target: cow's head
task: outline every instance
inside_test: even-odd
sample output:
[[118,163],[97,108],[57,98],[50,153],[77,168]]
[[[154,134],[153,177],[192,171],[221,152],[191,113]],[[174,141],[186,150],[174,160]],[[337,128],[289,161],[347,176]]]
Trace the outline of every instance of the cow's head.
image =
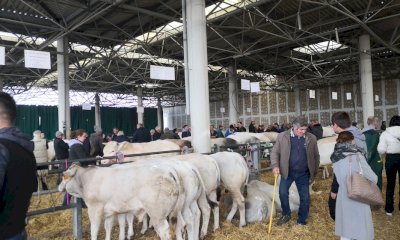
[[73,163],[69,168],[69,169],[63,172],[63,179],[61,183],[59,184],[58,189],[61,192],[65,191],[65,190],[70,194],[77,197],[82,197],[81,188],[81,184],[77,184],[76,179],[74,179],[75,176],[77,172],[80,167],[78,164]]

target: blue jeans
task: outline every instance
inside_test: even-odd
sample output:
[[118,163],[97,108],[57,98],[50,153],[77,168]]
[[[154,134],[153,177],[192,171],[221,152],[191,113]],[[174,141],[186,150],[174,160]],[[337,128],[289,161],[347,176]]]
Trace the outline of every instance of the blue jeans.
[[27,240],[27,234],[25,228],[24,230],[17,234],[11,237],[5,239],[8,240]]
[[299,193],[300,201],[300,205],[298,213],[298,218],[297,223],[302,224],[306,224],[307,219],[309,214],[310,202],[309,186],[309,182],[310,176],[308,172],[298,173],[294,173],[290,172],[287,179],[281,178],[279,189],[279,195],[281,203],[282,208],[283,216],[287,215],[289,216],[291,215],[291,211],[289,203],[289,189],[293,182],[295,182]]

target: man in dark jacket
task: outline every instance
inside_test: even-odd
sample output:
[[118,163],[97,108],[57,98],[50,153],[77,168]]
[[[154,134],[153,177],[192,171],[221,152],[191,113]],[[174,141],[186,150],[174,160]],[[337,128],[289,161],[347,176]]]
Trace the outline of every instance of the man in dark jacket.
[[25,230],[26,220],[26,214],[28,210],[32,194],[37,189],[36,168],[36,162],[33,153],[33,143],[18,129],[14,125],[16,114],[16,104],[12,97],[6,93],[0,93],[0,185],[0,239],[27,239],[27,234]]
[[184,126],[183,124],[182,131],[182,138],[189,137],[191,136],[190,128],[189,126],[185,124]]
[[154,141],[159,140],[162,134],[161,128],[160,126],[156,126],[155,129],[155,131],[153,135],[152,141]]
[[117,135],[117,138],[116,136],[114,141],[115,141],[119,143],[126,142],[130,142],[130,141],[128,137],[124,135],[124,131],[120,130]]
[[297,224],[305,225],[307,222],[310,206],[309,184],[312,183],[318,172],[320,160],[320,157],[317,145],[317,141],[315,136],[307,132],[308,123],[304,117],[296,117],[293,122],[293,128],[279,134],[271,152],[271,167],[272,165],[274,175],[282,175],[281,177],[279,191],[279,196],[282,208],[282,216],[277,224],[280,225],[287,223],[291,218],[291,210],[289,204],[289,189],[293,182],[295,182],[298,189],[300,200],[300,206],[298,212]]
[[309,129],[308,129],[310,133],[316,136],[317,140],[322,139],[323,135],[323,129],[321,125],[322,124],[319,124],[318,120],[315,119],[310,121]]
[[151,137],[150,132],[148,129],[144,128],[142,123],[138,123],[137,125],[137,129],[134,134],[133,137],[133,141],[134,143],[149,142],[151,141]]
[[253,121],[252,120],[249,126],[249,132],[256,133],[256,129],[254,124],[256,123]]

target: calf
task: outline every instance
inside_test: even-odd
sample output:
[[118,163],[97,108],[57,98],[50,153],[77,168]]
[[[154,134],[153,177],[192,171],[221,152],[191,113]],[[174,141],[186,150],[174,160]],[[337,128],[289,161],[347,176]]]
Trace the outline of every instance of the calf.
[[224,187],[229,190],[233,200],[232,208],[230,212],[227,217],[227,221],[231,221],[239,206],[240,218],[240,222],[239,226],[242,227],[246,225],[245,214],[245,200],[241,192],[241,188],[248,182],[249,174],[249,170],[246,163],[244,159],[240,154],[233,152],[218,152],[209,156],[214,158],[218,164],[220,171],[221,179],[224,184]]
[[[109,227],[115,214],[130,212],[142,217],[146,212],[151,217],[153,225],[157,233],[162,240],[170,239],[169,230],[169,225],[166,219],[176,208],[179,201],[179,196],[183,194],[180,178],[176,172],[171,169],[164,169],[158,165],[148,166],[140,166],[133,168],[115,168],[95,167],[95,166],[84,168],[73,164],[64,174],[64,179],[59,186],[59,191],[67,190],[71,195],[83,198],[88,207],[88,211],[91,227],[91,239],[96,240],[103,212],[105,216],[105,227]],[[110,233],[105,236],[107,240],[111,238]]]
[[[118,151],[122,152],[126,155],[131,154],[136,154],[156,152],[165,151],[177,151],[170,153],[158,154],[157,157],[179,155],[180,153],[180,146],[173,142],[166,140],[159,140],[146,143],[130,143],[126,142],[118,143],[114,141],[109,142],[105,144],[103,151],[105,157],[115,156]],[[143,155],[145,156],[126,157],[125,160],[128,161],[140,160],[146,158],[153,158],[155,155]],[[102,160],[102,164],[106,164],[111,162],[111,160]]]

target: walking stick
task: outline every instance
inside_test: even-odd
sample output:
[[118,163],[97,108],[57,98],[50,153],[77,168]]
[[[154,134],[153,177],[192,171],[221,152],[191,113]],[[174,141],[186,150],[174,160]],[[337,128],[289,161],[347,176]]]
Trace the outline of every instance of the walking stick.
[[274,209],[275,195],[276,187],[277,183],[277,179],[278,175],[276,173],[274,176],[274,187],[273,191],[272,204],[270,214],[269,226],[268,231],[268,235],[270,235],[272,228],[272,218]]

